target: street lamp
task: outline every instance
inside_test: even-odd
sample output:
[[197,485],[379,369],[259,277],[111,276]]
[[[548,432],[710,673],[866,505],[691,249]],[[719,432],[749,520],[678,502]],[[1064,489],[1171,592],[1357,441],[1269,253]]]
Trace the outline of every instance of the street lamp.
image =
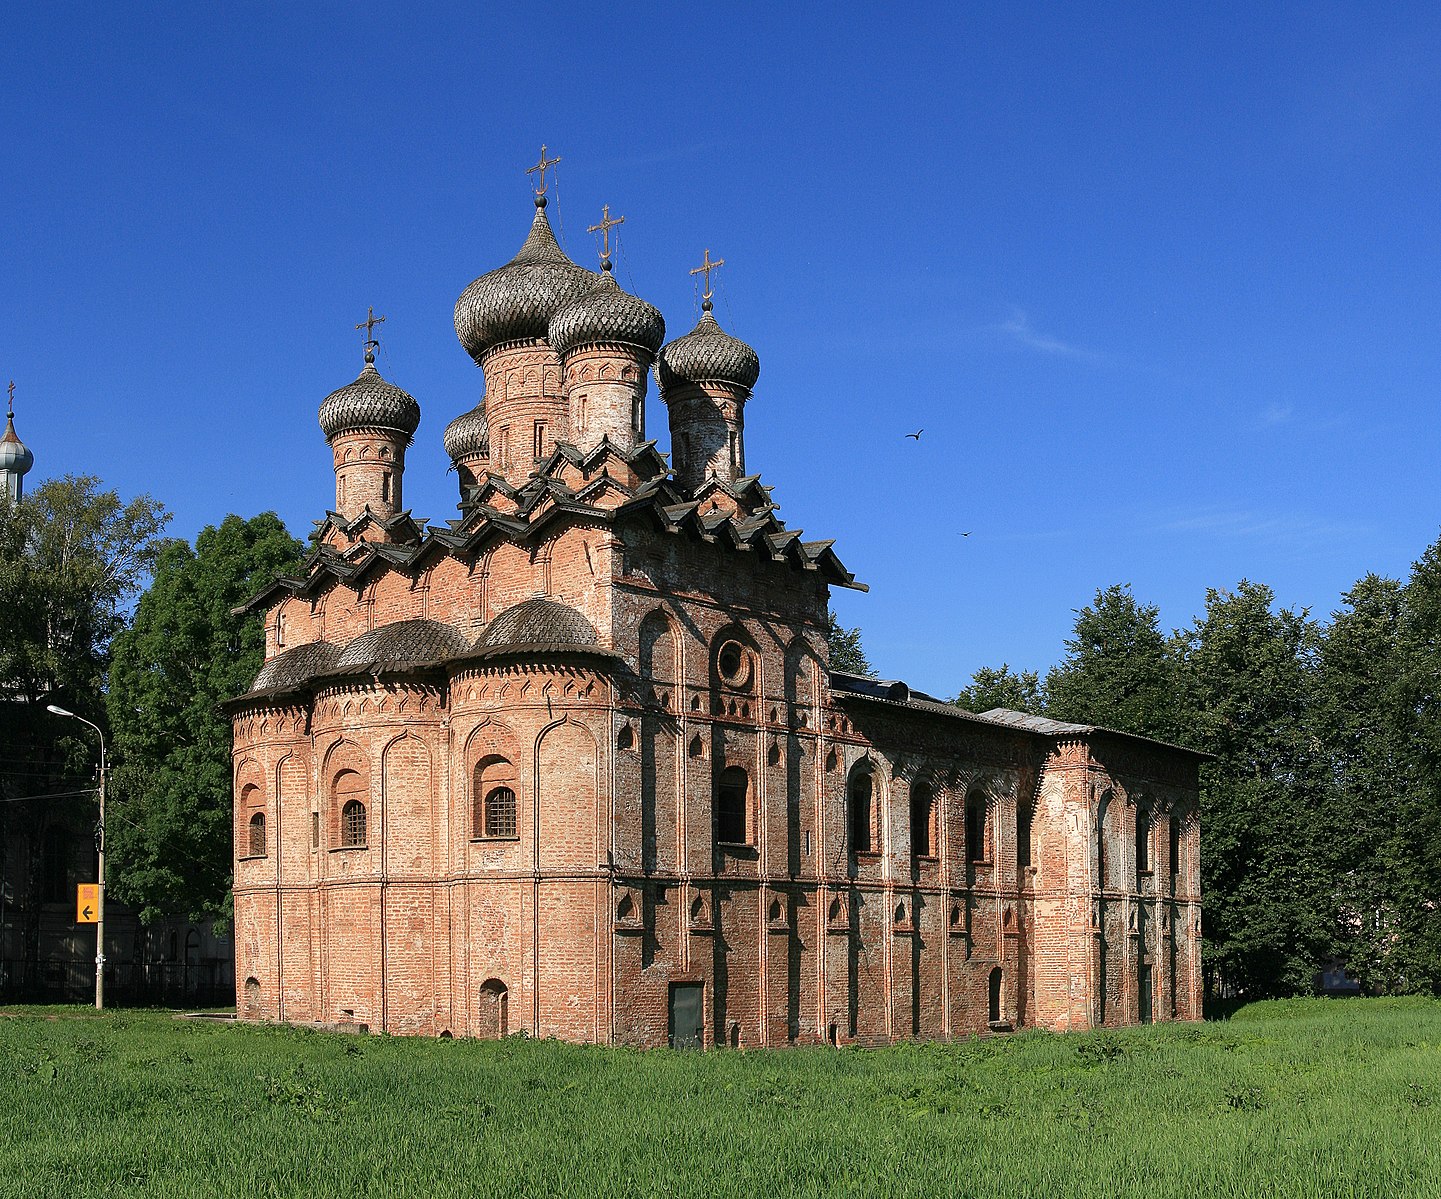
[[95,1006],[98,1011],[103,1009],[104,926],[106,877],[105,870],[105,813],[107,762],[105,739],[102,731],[96,724],[53,703],[46,708],[52,714],[77,720],[87,725],[96,732],[100,742],[100,766],[98,796],[99,800],[99,822],[97,840],[98,876],[95,972]]

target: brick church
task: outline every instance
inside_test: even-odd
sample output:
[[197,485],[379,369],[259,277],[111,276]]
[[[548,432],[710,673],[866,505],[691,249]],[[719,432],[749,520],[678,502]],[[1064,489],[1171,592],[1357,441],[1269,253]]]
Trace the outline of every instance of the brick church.
[[[494,1037],[510,1033],[642,1046],[884,1042],[1036,1026],[1059,1030],[1200,1016],[1198,754],[1126,733],[999,710],[973,715],[906,687],[830,671],[826,635],[829,588],[860,587],[831,547],[787,529],[745,453],[745,410],[760,373],[756,352],[717,324],[707,288],[700,322],[669,343],[660,312],[617,286],[607,254],[596,273],[568,259],[547,223],[543,160],[533,224],[516,257],[466,286],[454,309],[458,340],[484,374],[484,397],[443,433],[459,482],[459,518],[420,528],[403,505],[405,455],[421,420],[418,402],[376,372],[372,340],[359,378],[324,399],[318,418],[333,458],[335,497],[300,578],[280,578],[247,606],[266,620],[267,658],[250,692],[234,701],[236,999],[242,1019],[351,1024],[401,1034]],[[647,434],[647,378],[653,374],[668,417],[669,458]]]

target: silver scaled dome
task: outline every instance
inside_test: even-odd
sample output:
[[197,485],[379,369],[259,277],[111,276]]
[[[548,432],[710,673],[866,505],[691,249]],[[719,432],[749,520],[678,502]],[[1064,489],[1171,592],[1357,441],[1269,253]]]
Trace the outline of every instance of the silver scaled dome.
[[548,337],[554,351],[563,358],[574,348],[601,343],[618,343],[641,348],[652,358],[665,340],[665,325],[661,313],[647,302],[620,289],[609,269],[608,264],[598,285],[555,314],[549,323]]
[[692,331],[662,347],[656,363],[656,375],[663,389],[691,383],[719,382],[750,390],[758,379],[760,368],[758,357],[749,345],[725,333],[715,320],[710,305],[706,302],[701,319]]
[[552,315],[596,286],[598,276],[572,262],[558,246],[544,211],[544,197],[537,197],[537,211],[528,237],[513,261],[475,279],[462,293],[455,306],[454,320],[457,338],[475,361],[479,362],[486,350],[505,341],[545,338]]
[[13,413],[8,418],[5,432],[0,438],[0,469],[22,477],[32,468],[34,461],[33,454],[20,440],[15,431]]
[[373,354],[367,352],[365,368],[353,383],[330,394],[322,403],[319,410],[319,423],[328,441],[343,432],[374,428],[399,431],[409,436],[414,434],[420,421],[420,407],[416,400],[407,393],[382,378],[374,366]]
[[488,454],[488,424],[483,401],[473,409],[460,415],[447,426],[443,435],[444,448],[454,463],[468,457]]

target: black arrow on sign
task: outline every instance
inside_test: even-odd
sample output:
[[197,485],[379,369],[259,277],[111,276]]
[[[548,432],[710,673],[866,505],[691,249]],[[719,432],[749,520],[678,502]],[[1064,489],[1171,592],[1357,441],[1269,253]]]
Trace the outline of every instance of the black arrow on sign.
[[88,904],[86,907],[82,909],[82,915],[87,919],[91,916],[91,909]]

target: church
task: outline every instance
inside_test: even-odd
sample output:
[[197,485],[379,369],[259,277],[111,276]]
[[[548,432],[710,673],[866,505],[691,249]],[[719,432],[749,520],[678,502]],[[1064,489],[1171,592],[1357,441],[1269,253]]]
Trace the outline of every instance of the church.
[[[239,1017],[433,1036],[534,1036],[627,1046],[774,1046],[953,1038],[1031,1026],[1057,1030],[1201,1017],[1198,753],[1123,732],[998,709],[975,715],[906,687],[830,670],[826,637],[829,588],[861,588],[832,546],[786,528],[745,449],[745,411],[761,372],[756,350],[722,330],[712,310],[708,250],[702,313],[694,329],[668,342],[662,313],[615,282],[606,209],[599,272],[571,261],[547,222],[543,152],[530,230],[514,259],[475,278],[455,303],[456,336],[485,379],[481,401],[449,422],[443,440],[459,479],[458,518],[422,528],[404,506],[405,457],[421,419],[419,403],[376,371],[373,313],[360,377],[323,400],[318,419],[334,465],[334,506],[318,524],[302,576],[277,579],[243,609],[265,619],[266,660],[250,691],[233,701],[235,974]],[[650,377],[667,414],[668,456],[647,432]]]

